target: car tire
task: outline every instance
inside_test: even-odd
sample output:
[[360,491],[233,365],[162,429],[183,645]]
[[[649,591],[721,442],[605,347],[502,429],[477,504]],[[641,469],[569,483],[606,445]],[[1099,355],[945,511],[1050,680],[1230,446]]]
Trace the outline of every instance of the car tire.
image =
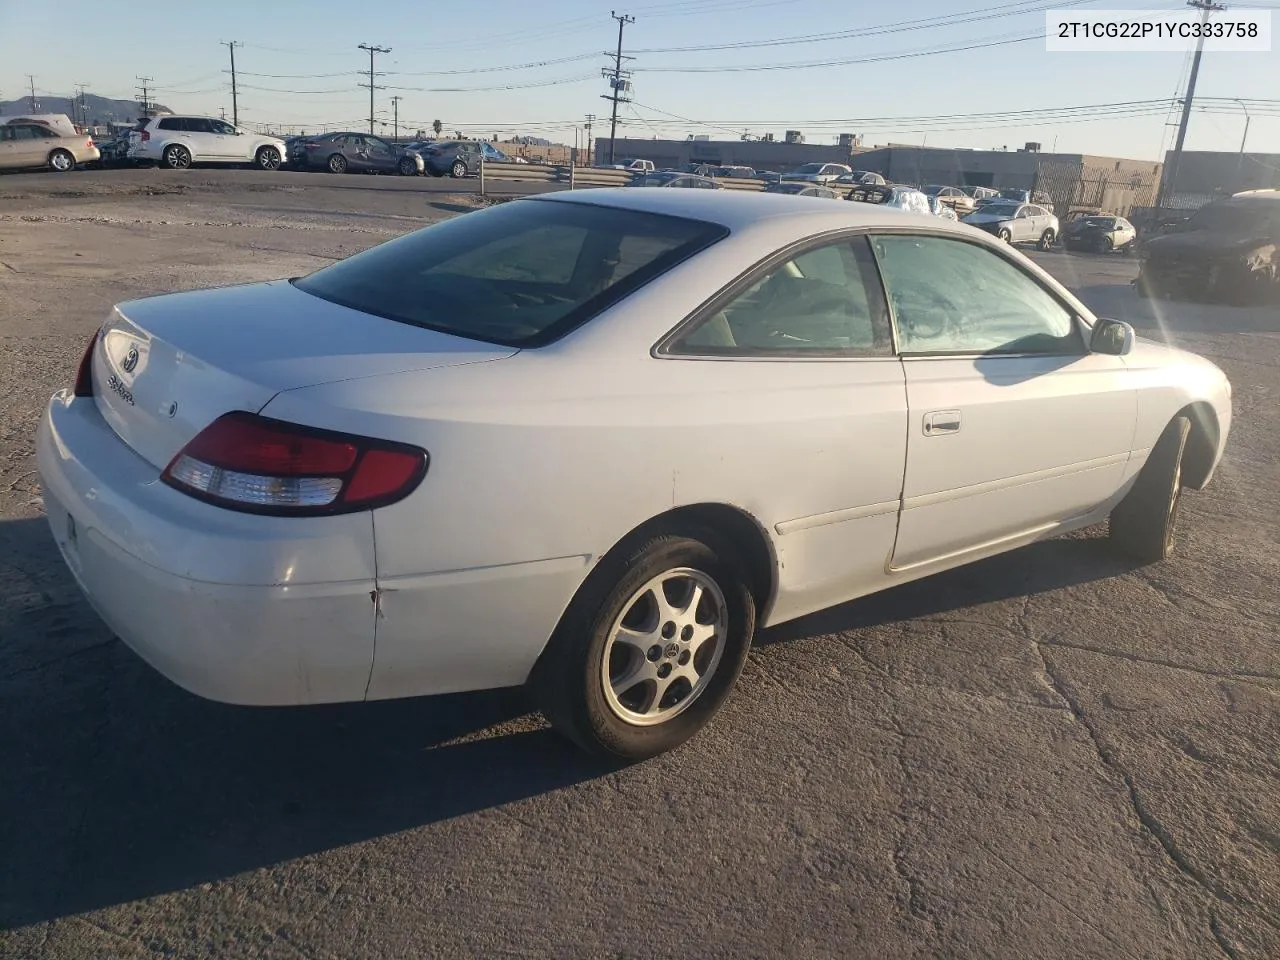
[[413,160],[408,157],[403,157],[399,163],[399,173],[403,176],[414,176],[418,174],[417,166]]
[[462,178],[466,176],[467,172],[467,168],[465,162],[461,160],[455,160],[450,167],[450,175],[454,178]]
[[1114,247],[1114,242],[1110,236],[1104,236],[1099,240],[1099,252],[1105,254],[1113,253]]
[[1050,251],[1053,247],[1056,237],[1053,229],[1046,229],[1041,235],[1038,242],[1038,248],[1042,251]]
[[64,173],[75,169],[76,163],[74,155],[64,149],[56,149],[49,154],[48,162],[49,166],[56,172]]
[[173,144],[165,148],[162,155],[162,166],[168,169],[186,169],[191,166],[192,160],[190,152],[181,145]]
[[283,160],[280,152],[276,147],[270,146],[263,146],[255,153],[255,163],[258,168],[267,171],[275,171],[281,168]]
[[1011,232],[1007,229],[1002,228],[997,232],[998,239],[1006,243],[1011,243]]
[[[756,622],[756,602],[738,551],[710,530],[660,532],[604,557],[574,598],[529,678],[534,698],[554,728],[588,752],[616,761],[635,762],[672,749],[696,734],[718,710],[732,690],[746,660]],[[696,584],[702,600],[689,604]]]
[[331,173],[342,174],[346,172],[348,168],[348,164],[346,159],[341,153],[334,153],[328,157],[326,164],[327,168]]
[[1180,416],[1171,421],[1153,447],[1132,488],[1110,514],[1109,539],[1120,551],[1144,563],[1153,563],[1168,558],[1173,553],[1176,524],[1181,498],[1183,456],[1190,430],[1190,419]]

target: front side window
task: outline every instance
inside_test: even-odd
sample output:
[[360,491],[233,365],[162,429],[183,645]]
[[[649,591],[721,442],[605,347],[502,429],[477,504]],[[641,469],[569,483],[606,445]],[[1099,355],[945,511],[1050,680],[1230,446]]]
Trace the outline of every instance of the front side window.
[[537,347],[556,339],[728,233],[721,225],[584,203],[526,199],[457,217],[386,243],[294,281],[297,288],[318,297],[371,314],[464,337],[512,346]]
[[669,354],[760,357],[781,356],[847,356],[888,355],[891,351],[891,339],[885,306],[866,237],[856,237],[810,249],[771,267],[717,305],[665,348]]
[[881,235],[871,240],[893,312],[902,354],[958,353],[963,354],[1024,354],[1073,355],[1083,352],[1083,344],[1072,313],[1041,285],[1004,258],[981,245],[943,237],[900,235]]
[[219,119],[215,119],[209,121],[213,133],[221,135],[236,135],[236,131],[235,127],[228,123]]

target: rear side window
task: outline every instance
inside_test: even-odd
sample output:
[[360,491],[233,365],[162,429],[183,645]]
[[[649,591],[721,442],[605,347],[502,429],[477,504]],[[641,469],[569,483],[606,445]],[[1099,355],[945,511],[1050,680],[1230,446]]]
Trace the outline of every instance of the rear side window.
[[158,125],[158,129],[176,131],[183,131],[187,129],[185,122],[179,118],[166,118],[159,121]]
[[381,245],[293,282],[309,294],[368,313],[473,339],[519,347],[536,347],[554,341],[696,252],[724,237],[728,231],[722,226],[699,221],[589,204],[525,199],[458,217]]

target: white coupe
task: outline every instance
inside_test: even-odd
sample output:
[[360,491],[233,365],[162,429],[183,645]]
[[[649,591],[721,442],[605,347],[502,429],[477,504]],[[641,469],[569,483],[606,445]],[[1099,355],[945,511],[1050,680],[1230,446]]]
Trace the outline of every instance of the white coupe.
[[38,456],[51,532],[84,592],[113,631],[160,672],[198,695],[238,704],[297,704],[415,696],[527,683],[551,722],[583,747],[626,760],[647,757],[685,741],[717,711],[736,682],[755,629],[1109,518],[1112,542],[1143,562],[1170,554],[1181,489],[1205,487],[1220,459],[1231,421],[1230,385],[1219,368],[1195,355],[1138,339],[1126,323],[1097,318],[1055,280],[996,238],[959,224],[856,204],[729,192],[618,189],[525,198],[425,228],[298,279],[142,299],[117,306],[89,344],[74,386],[53,396],[38,432]]

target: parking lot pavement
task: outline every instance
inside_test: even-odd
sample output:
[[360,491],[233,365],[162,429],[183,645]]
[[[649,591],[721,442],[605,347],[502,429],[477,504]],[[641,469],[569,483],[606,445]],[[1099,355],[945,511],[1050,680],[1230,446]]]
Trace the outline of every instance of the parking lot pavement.
[[557,739],[514,691],[400,702],[289,710],[245,710],[201,701],[168,684],[110,636],[77,592],[45,529],[32,450],[33,429],[48,393],[69,381],[84,343],[113,301],[144,293],[291,275],[479,202],[426,181],[220,172],[108,171],[100,175],[0,177],[0,880],[0,955],[7,957],[387,957],[412,956],[1242,958],[1280,957],[1280,655],[1277,651],[1280,488],[1280,314],[1138,301],[1129,285],[1136,266],[1122,256],[1034,254],[1097,309],[1213,357],[1233,378],[1237,418],[1224,464],[1210,490],[1185,497],[1179,551],[1168,563],[1139,569],[1113,557],[1098,530],[1034,546],[776,628],[759,637],[738,690],[710,729],[678,752],[626,769],[590,763]]

